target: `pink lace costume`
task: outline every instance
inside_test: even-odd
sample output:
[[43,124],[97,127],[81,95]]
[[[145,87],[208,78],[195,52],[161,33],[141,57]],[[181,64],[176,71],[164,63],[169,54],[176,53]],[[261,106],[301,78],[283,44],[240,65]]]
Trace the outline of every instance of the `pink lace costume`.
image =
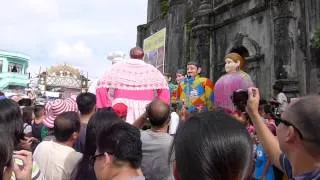
[[145,112],[146,105],[156,98],[160,99],[166,103],[170,103],[170,94],[167,82],[162,73],[153,66],[144,62],[144,61],[135,59],[131,59],[113,65],[109,71],[105,73],[98,83],[98,87],[96,91],[97,99],[97,108],[112,107],[114,104],[121,103],[125,104],[128,108],[127,116],[126,121],[131,124],[140,116]]

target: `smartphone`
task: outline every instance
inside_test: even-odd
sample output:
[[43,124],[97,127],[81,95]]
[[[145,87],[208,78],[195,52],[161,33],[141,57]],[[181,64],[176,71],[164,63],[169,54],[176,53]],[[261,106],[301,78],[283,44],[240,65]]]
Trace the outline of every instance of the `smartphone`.
[[239,111],[244,112],[245,112],[245,110],[249,96],[248,94],[248,90],[239,89],[235,91],[234,91],[231,97],[232,101],[234,105],[235,106],[236,106]]

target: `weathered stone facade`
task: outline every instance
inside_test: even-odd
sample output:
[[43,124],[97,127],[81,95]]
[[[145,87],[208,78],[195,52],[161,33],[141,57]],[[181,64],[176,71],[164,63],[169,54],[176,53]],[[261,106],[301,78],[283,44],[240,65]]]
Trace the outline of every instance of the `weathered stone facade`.
[[[245,48],[247,56],[247,70],[265,97],[270,97],[272,93],[272,84],[278,80],[285,84],[285,92],[291,97],[308,94],[320,93],[320,50],[311,43],[316,30],[320,23],[320,0],[149,0],[148,11],[148,24],[138,26],[137,46],[142,46],[145,38],[165,27],[167,28],[165,71],[174,73],[179,68],[184,68],[188,61],[197,61],[201,63],[204,75],[216,80],[224,73],[224,56],[232,49],[240,47]],[[163,3],[168,3],[168,8],[163,7]]]

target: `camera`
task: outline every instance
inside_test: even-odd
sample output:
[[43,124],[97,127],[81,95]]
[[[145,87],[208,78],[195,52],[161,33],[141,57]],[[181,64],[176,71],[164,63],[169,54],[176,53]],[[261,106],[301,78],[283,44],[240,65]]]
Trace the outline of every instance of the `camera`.
[[279,103],[270,102],[270,112],[271,116],[275,121],[277,126],[278,124],[279,126],[280,121],[279,121],[281,118],[280,107]]
[[245,110],[247,103],[249,95],[248,94],[248,90],[239,89],[235,91],[234,91],[231,97],[232,101],[234,105],[239,111],[244,112],[245,112]]
[[178,101],[176,102],[171,104],[171,109],[176,112],[180,112],[183,107],[184,103],[182,101]]

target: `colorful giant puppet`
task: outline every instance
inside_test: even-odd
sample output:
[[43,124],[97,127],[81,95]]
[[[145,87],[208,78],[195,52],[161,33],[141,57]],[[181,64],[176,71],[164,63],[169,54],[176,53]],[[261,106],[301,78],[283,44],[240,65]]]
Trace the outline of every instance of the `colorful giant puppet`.
[[145,112],[146,106],[148,104],[154,99],[157,98],[165,102],[165,103],[169,103],[170,99],[170,94],[167,82],[165,78],[160,71],[153,66],[148,64],[143,61],[144,53],[142,49],[137,47],[130,50],[130,55],[131,59],[119,62],[113,65],[109,71],[99,80],[98,87],[96,92],[97,98],[97,108],[111,107],[112,106],[119,103],[123,103],[128,107],[126,121],[131,124],[139,117]]
[[245,64],[244,58],[238,54],[236,53],[230,53],[226,55],[225,60],[225,70],[227,73],[219,78],[215,85],[215,103],[216,107],[224,108],[226,110],[231,113],[235,112],[236,110],[231,98],[233,92],[239,89],[247,90],[248,88],[253,86],[253,83],[250,76],[246,73],[243,71]]
[[180,101],[184,103],[184,104],[187,108],[189,112],[200,112],[212,110],[213,106],[214,94],[214,86],[213,82],[209,79],[205,77],[200,77],[201,68],[197,62],[192,61],[188,63],[187,68],[187,77],[180,83],[178,88],[177,91],[177,101]]

